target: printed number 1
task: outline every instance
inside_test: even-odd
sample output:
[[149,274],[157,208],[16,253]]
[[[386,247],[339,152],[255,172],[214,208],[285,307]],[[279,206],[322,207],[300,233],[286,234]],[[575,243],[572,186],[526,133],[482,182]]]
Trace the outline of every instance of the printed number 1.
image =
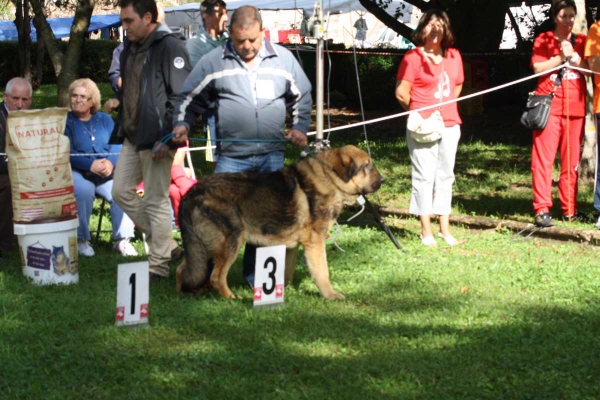
[[268,273],[268,277],[271,279],[272,283],[271,287],[269,288],[266,287],[266,283],[263,283],[263,291],[266,295],[270,295],[275,289],[276,284],[276,280],[275,276],[277,265],[276,261],[274,257],[270,257],[265,261],[264,268],[268,270],[268,265],[272,263],[273,267],[272,271]]
[[130,277],[129,282],[132,288],[131,291],[131,303],[130,314],[135,314],[135,309],[136,289],[136,273],[132,273]]

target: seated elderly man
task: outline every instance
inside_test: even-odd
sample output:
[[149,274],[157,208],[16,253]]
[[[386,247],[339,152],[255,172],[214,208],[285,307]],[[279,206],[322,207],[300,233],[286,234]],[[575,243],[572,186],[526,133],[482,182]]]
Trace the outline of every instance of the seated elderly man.
[[32,101],[32,88],[30,83],[26,80],[22,78],[13,78],[7,84],[3,96],[4,100],[0,105],[0,155],[0,187],[0,259],[2,259],[2,251],[10,250],[16,246],[16,238],[14,234],[12,205],[10,179],[9,181],[7,157],[4,155],[6,152],[6,123],[8,113],[12,111],[29,109]]

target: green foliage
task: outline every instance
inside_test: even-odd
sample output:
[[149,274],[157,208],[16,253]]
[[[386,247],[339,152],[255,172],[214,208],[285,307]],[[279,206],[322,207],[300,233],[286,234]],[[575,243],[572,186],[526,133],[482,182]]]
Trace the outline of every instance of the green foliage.
[[14,16],[14,15],[10,5],[12,1],[8,0],[0,0],[0,19],[4,20],[8,20],[15,17]]
[[108,72],[112,59],[113,50],[121,43],[116,41],[106,40],[86,40],[83,47],[82,60],[80,72],[80,76],[89,78],[97,82],[108,82]]
[[[119,42],[107,40],[86,40],[82,51],[80,77],[88,77],[96,82],[108,82],[108,71],[112,58],[112,52]],[[21,76],[18,54],[18,42],[14,41],[0,41],[0,81],[0,85],[4,86],[8,80],[16,76]],[[56,84],[55,72],[47,52],[45,52],[43,68],[43,73],[42,84]],[[35,66],[37,58],[37,43],[33,42],[31,46],[32,69]],[[63,41],[59,41],[59,46],[64,53],[68,43]]]
[[[394,107],[397,103],[394,96],[394,92],[397,69],[403,53],[398,52],[396,56],[386,51],[386,55],[368,54],[377,52],[377,50],[367,50],[361,49],[356,59],[361,88],[362,99],[365,109],[370,110]],[[354,57],[351,49],[345,49],[339,45],[329,45],[328,49],[333,52],[325,57],[325,78],[329,91],[341,94],[346,104],[340,104],[333,101],[331,105],[335,107],[358,106],[360,101]],[[315,52],[300,52],[299,56],[304,69],[312,84],[314,91],[316,74],[315,59]],[[335,50],[343,50],[343,53],[336,53]]]
[[[361,92],[365,106],[370,109],[376,109],[385,105],[391,104],[396,105],[397,101],[394,95],[396,80],[396,75],[400,61],[399,57],[365,55],[357,56],[357,61],[361,87]],[[346,73],[350,74],[354,68],[354,63],[348,63]]]
[[[343,108],[341,107],[358,108],[361,98],[365,110],[398,110],[399,106],[394,94],[398,68],[405,52],[392,49],[365,49],[357,50],[356,63],[351,49],[345,49],[338,45],[329,45],[330,53],[325,55],[325,90],[336,94],[336,99],[343,99],[338,101],[331,100],[331,107]],[[492,54],[471,54],[463,55],[463,62],[465,66],[465,80],[463,94],[471,93],[509,82],[532,74],[529,66],[530,54],[516,54],[511,51]],[[524,104],[524,99],[536,82],[532,80],[485,96],[484,102],[491,105],[505,105]],[[315,90],[315,52],[299,52],[295,55],[300,58],[303,67]],[[468,62],[483,63],[485,67],[483,74],[479,72],[471,76],[467,67]],[[360,93],[357,81],[357,68],[360,85]],[[468,87],[472,83],[476,83],[476,87]]]

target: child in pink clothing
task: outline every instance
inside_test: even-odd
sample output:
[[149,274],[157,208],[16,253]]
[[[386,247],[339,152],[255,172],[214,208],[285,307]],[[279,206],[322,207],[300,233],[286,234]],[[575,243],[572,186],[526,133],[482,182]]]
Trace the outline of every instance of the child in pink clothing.
[[[175,155],[171,171],[171,182],[169,190],[169,195],[174,215],[174,220],[177,227],[179,227],[178,221],[179,207],[182,198],[187,192],[197,181],[191,177],[191,171],[183,166],[183,162],[185,157],[185,148],[180,148]],[[141,182],[136,188],[137,193],[141,196],[143,196],[144,190],[144,182]]]

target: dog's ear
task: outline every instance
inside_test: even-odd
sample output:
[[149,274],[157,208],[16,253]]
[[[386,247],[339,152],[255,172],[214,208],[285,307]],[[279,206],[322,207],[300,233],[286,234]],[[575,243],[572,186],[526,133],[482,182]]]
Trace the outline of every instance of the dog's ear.
[[331,149],[327,150],[327,155],[325,161],[344,182],[348,182],[359,172],[360,168],[355,162],[345,147],[340,149]]

